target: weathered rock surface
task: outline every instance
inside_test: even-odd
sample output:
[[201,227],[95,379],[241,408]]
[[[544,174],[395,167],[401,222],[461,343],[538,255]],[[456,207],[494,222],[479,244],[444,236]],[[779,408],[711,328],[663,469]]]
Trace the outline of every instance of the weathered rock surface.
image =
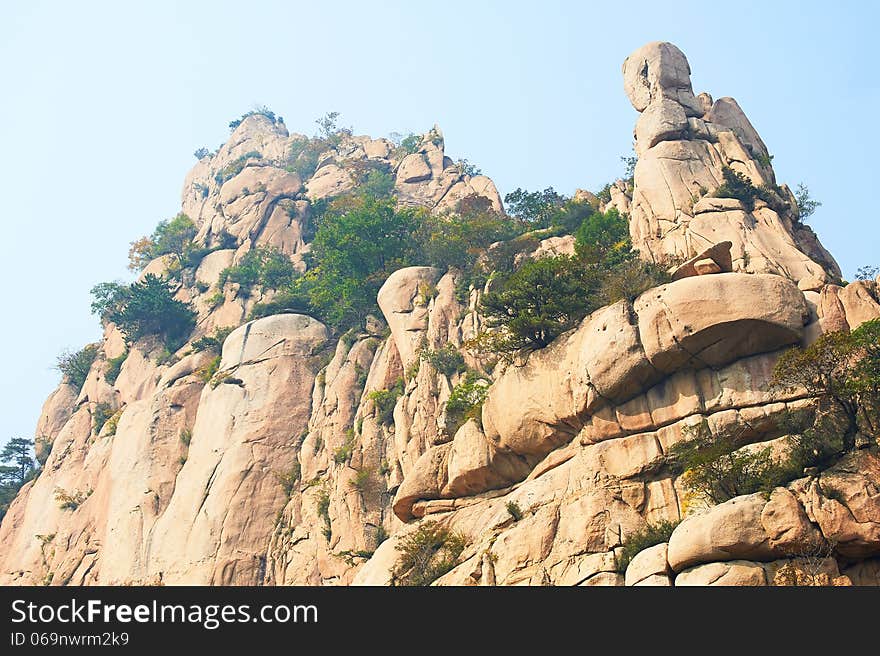
[[[288,172],[291,149],[305,138],[260,113],[244,119],[218,151],[201,159],[186,178],[181,207],[198,225],[197,243],[212,251],[175,283],[177,298],[193,303],[199,315],[190,342],[170,356],[148,340],[129,345],[110,323],[82,389],[63,383],[47,400],[37,424],[37,453],[46,466],[16,497],[0,526],[0,584],[145,584],[388,585],[399,559],[401,539],[429,520],[466,538],[458,564],[434,585],[880,585],[880,467],[874,446],[849,455],[833,467],[772,490],[701,509],[667,461],[669,450],[704,422],[713,435],[736,435],[747,448],[784,448],[785,434],[813,419],[817,404],[804,391],[771,388],[773,366],[782,350],[835,330],[849,330],[880,315],[878,284],[869,280],[839,287],[837,266],[809,228],[799,223],[792,193],[776,183],[766,146],[734,100],[693,94],[687,60],[672,44],[651,43],[629,57],[623,69],[626,91],[638,111],[635,179],[609,186],[610,203],[582,191],[577,198],[629,215],[632,240],[646,260],[679,258],[674,281],[595,311],[574,329],[520,363],[493,366],[466,346],[485,326],[478,310],[482,289],[466,286],[459,271],[409,266],[390,275],[378,294],[379,316],[340,336],[303,314],[280,314],[248,322],[253,307],[276,298],[274,291],[218,283],[223,271],[259,245],[284,252],[300,272],[307,268],[313,202],[353,189],[367,168],[390,173],[399,202],[445,213],[467,196],[479,195],[501,210],[501,198],[489,177],[466,175],[446,153],[442,134],[435,126],[409,154],[385,139],[346,135],[319,154],[314,174]],[[490,387],[483,408],[464,419],[446,412],[446,403],[466,373],[437,367],[425,354],[452,347]],[[624,574],[616,564],[628,536],[658,522],[682,520],[668,541],[635,555]],[[769,190],[755,205],[714,196],[725,165]],[[573,253],[572,236],[533,239],[517,260]],[[235,328],[220,348],[193,352],[192,342],[218,328]],[[108,382],[109,360],[128,352],[115,381]],[[151,261],[146,270],[164,276],[173,257]],[[96,431],[96,422],[109,411],[114,418]]]
[[[802,289],[815,289],[840,279],[840,270],[809,229],[798,222],[796,203],[787,187],[777,187],[768,149],[737,103],[731,98],[712,99],[707,93],[695,98],[690,81],[690,68],[684,54],[670,43],[654,42],[640,48],[626,59],[623,67],[625,92],[640,115],[635,130],[637,161],[632,195],[630,230],[634,245],[649,259],[662,263],[673,257],[692,261],[710,246],[730,241],[733,271],[778,274],[808,285]],[[722,169],[726,166],[746,176],[757,187],[768,189],[772,202],[758,201],[752,211],[736,198],[711,198],[723,181]]]

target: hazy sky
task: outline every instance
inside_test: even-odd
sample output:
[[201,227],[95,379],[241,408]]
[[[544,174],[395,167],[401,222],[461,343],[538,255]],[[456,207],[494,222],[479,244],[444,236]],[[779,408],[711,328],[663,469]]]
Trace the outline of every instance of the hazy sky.
[[16,435],[32,435],[42,402],[61,377],[53,367],[58,352],[99,338],[98,320],[89,314],[89,289],[100,281],[131,278],[125,268],[129,242],[178,212],[182,182],[200,145],[213,149],[228,136],[227,122],[260,103],[270,106],[294,132],[314,133],[314,119],[333,109],[359,134],[424,131],[439,122],[452,158],[466,157],[493,177],[502,195],[516,188],[597,189],[623,172],[619,156],[629,154],[635,113],[622,91],[621,63],[630,52],[650,40],[668,40],[682,48],[691,63],[695,91],[736,98],[770,148],[779,182],[805,182],[822,205],[810,221],[849,279],[860,264],[880,264],[880,240],[875,195],[880,137],[873,118],[880,104],[880,75],[873,55],[880,12],[867,2],[612,2],[478,2],[321,2],[221,1],[201,2],[49,2],[4,0],[0,32],[0,181],[3,246],[0,265],[5,294],[1,339],[5,353],[0,440]]

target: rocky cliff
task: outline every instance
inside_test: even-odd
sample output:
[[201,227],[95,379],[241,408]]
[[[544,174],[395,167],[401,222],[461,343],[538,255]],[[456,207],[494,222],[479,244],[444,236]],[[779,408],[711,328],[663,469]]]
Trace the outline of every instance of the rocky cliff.
[[[835,547],[816,561],[828,582],[880,584],[880,463],[875,444],[767,494],[750,494],[707,508],[694,504],[666,455],[699,424],[718,437],[736,432],[743,445],[772,444],[819,411],[808,390],[771,387],[773,366],[782,351],[880,316],[878,283],[862,280],[842,287],[837,263],[799,219],[797,203],[788,187],[777,184],[766,145],[734,100],[693,93],[686,57],[671,43],[651,43],[632,54],[623,65],[625,91],[640,114],[634,132],[637,161],[633,180],[614,183],[608,204],[628,216],[633,245],[645,260],[676,264],[672,282],[598,310],[526,361],[487,369],[462,345],[482,329],[479,287],[460,295],[460,272],[427,267],[400,268],[385,281],[377,298],[382,314],[341,337],[310,315],[287,313],[246,321],[255,304],[272,299],[272,292],[247,294],[236,284],[217,285],[222,271],[257,247],[272,246],[306,271],[315,204],[350,190],[369,167],[392,171],[397,202],[441,212],[474,195],[500,211],[502,202],[490,178],[469,174],[445,154],[442,135],[436,127],[409,153],[386,140],[346,135],[319,155],[315,170],[302,177],[284,163],[303,138],[261,113],[244,118],[221,149],[202,158],[185,180],[181,209],[197,223],[196,242],[212,251],[177,284],[176,297],[197,308],[197,325],[186,345],[167,358],[148,342],[131,343],[118,376],[107,376],[113,360],[127,351],[121,332],[107,323],[99,353],[80,392],[66,381],[46,400],[36,431],[44,468],[17,496],[0,526],[0,580],[5,584],[388,584],[402,553],[398,547],[426,527],[441,527],[463,538],[454,566],[435,583],[475,585],[618,585],[771,584],[804,575],[807,549],[820,538]],[[465,373],[445,373],[419,354],[455,348],[491,382],[480,413],[461,424],[450,417],[445,404]],[[639,553],[623,572],[618,558],[628,535],[660,522],[682,520],[668,540]],[[224,327],[235,328],[224,340],[215,373],[203,375],[214,355],[191,350],[194,341]],[[761,192],[753,200],[715,196],[732,170]],[[570,242],[558,237],[540,242],[532,257],[570,250]],[[402,379],[403,387],[386,413],[373,392],[392,389]],[[109,406],[114,416],[96,432],[94,414]],[[163,275],[169,262],[160,257],[142,272]]]

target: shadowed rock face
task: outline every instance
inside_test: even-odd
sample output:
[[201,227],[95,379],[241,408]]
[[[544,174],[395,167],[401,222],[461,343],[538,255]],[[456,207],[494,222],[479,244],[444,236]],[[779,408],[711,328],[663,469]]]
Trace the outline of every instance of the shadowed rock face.
[[[43,472],[21,490],[0,526],[0,584],[388,584],[398,559],[397,544],[426,519],[466,536],[461,562],[437,584],[684,585],[880,582],[878,468],[874,450],[861,451],[824,473],[695,514],[680,479],[668,467],[664,456],[698,424],[748,443],[776,445],[793,422],[810,422],[817,406],[803,391],[780,391],[769,384],[780,351],[880,316],[880,295],[876,281],[836,286],[837,267],[809,229],[798,224],[791,194],[784,186],[748,211],[739,200],[713,197],[726,164],[758,184],[775,185],[766,147],[734,100],[693,94],[687,60],[672,44],[653,43],[627,57],[623,71],[626,91],[637,110],[635,189],[622,182],[611,187],[611,204],[630,216],[633,240],[645,259],[683,258],[673,282],[603,308],[526,361],[489,370],[464,345],[485,328],[478,310],[482,289],[463,291],[459,272],[426,267],[406,267],[389,276],[378,295],[379,316],[342,338],[311,317],[288,313],[246,322],[255,303],[273,300],[273,291],[215,288],[222,271],[257,246],[275,246],[305,271],[311,202],[351,189],[365,165],[389,169],[400,201],[441,212],[474,193],[500,208],[500,197],[488,177],[463,175],[445,153],[442,135],[435,127],[409,155],[382,138],[350,137],[319,156],[316,172],[302,177],[287,170],[287,155],[300,137],[262,115],[245,118],[218,152],[201,160],[186,178],[181,208],[199,225],[198,243],[215,248],[176,292],[198,310],[198,328],[169,363],[148,340],[133,344],[115,382],[107,381],[108,360],[126,351],[121,332],[107,324],[99,354],[81,391],[63,383],[46,401],[37,425]],[[491,384],[485,404],[465,422],[446,413],[446,403],[465,372],[437,370],[421,353],[454,347]],[[647,525],[690,515],[665,542],[635,556],[625,574],[615,566],[624,538]],[[519,260],[573,252],[572,237],[547,238]],[[236,327],[218,351],[190,352],[191,343],[218,327]],[[94,431],[95,418],[106,406],[116,412],[116,426]],[[403,388],[401,393],[383,413],[373,392]],[[813,546],[822,540],[838,545],[830,557]],[[169,262],[156,259],[145,270],[162,275]]]

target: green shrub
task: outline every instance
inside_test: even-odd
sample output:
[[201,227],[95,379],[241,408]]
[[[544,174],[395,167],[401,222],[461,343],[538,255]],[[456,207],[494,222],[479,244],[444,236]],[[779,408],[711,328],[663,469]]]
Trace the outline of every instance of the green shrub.
[[302,181],[310,178],[315,172],[320,155],[329,149],[329,145],[320,139],[311,139],[307,137],[299,137],[292,140],[285,164],[285,168],[288,172],[297,174]]
[[127,358],[129,353],[127,348],[123,353],[116,357],[108,359],[105,374],[105,379],[107,383],[111,385],[115,384],[121,370],[121,368]]
[[307,298],[312,310],[328,323],[337,328],[345,328],[361,324],[367,314],[380,314],[375,302],[378,290],[390,274],[401,267],[419,263],[417,245],[414,235],[424,211],[412,208],[398,209],[393,198],[378,199],[367,196],[339,198],[331,203],[318,225],[312,247],[311,255],[313,266],[301,280],[299,289]]
[[322,532],[327,541],[330,542],[332,535],[332,528],[329,510],[331,500],[328,491],[322,487],[318,494],[316,507],[318,516],[324,521],[324,528]]
[[737,496],[761,492],[768,494],[777,486],[783,485],[802,474],[802,467],[790,460],[778,460],[774,458],[770,447],[759,449],[743,449],[742,441],[731,434],[713,435],[705,420],[699,424],[683,430],[689,437],[670,448],[667,458],[674,472],[681,473],[683,485],[700,499],[713,504],[722,503]]
[[512,501],[508,501],[506,505],[506,509],[514,521],[517,522],[521,520],[523,515],[521,510],[519,506],[516,502]]
[[427,215],[421,219],[416,237],[424,263],[441,268],[455,267],[464,271],[471,271],[477,263],[482,252],[493,243],[513,238],[520,228],[514,220],[495,210],[488,199],[480,196],[468,196],[459,201],[454,212],[441,215]]
[[663,520],[655,524],[647,524],[646,527],[626,537],[623,541],[621,551],[617,559],[617,567],[619,572],[624,572],[633,558],[640,552],[650,547],[669,541],[672,532],[679,524],[680,520],[675,521]]
[[334,463],[342,464],[348,461],[356,445],[356,441],[354,431],[352,428],[345,431],[345,441],[339,448],[334,451],[333,456]]
[[78,392],[82,389],[92,365],[97,356],[99,349],[97,345],[92,344],[87,346],[76,352],[65,351],[58,356],[56,367],[61,371],[67,382],[75,387]]
[[101,402],[97,404],[92,412],[93,430],[96,435],[100,433],[104,425],[113,415],[115,411],[109,403]]
[[281,485],[284,492],[289,499],[296,487],[297,482],[301,479],[301,465],[299,462],[295,462],[289,471],[282,473],[276,473],[276,478]]
[[231,162],[225,167],[216,173],[214,177],[215,182],[219,185],[223,184],[240,173],[246,166],[249,161],[253,159],[262,159],[262,154],[257,151],[251,151],[239,157]]
[[276,116],[274,112],[264,105],[260,106],[241,115],[241,117],[230,122],[228,126],[230,131],[234,131],[246,118],[256,115],[262,115],[274,123],[278,124],[283,123],[283,119],[279,116]]
[[395,586],[426,586],[450,571],[458,564],[458,560],[466,545],[464,537],[440,526],[435,522],[429,521],[424,523],[417,529],[401,539],[396,548],[401,554],[392,572],[391,584]]
[[518,188],[505,196],[504,201],[508,214],[518,220],[522,225],[528,229],[545,228],[550,226],[552,222],[552,217],[563,205],[565,198],[557,193],[551,186],[542,191],[531,192]]
[[578,256],[582,261],[592,264],[603,262],[606,266],[621,261],[630,253],[631,249],[628,222],[614,207],[604,212],[592,212],[585,217],[575,233],[575,249]]
[[389,426],[394,423],[393,412],[398,398],[403,394],[404,388],[404,383],[402,378],[397,380],[391,388],[386,390],[376,390],[371,392],[367,395],[367,399],[373,402],[376,413],[376,417],[377,421],[380,425]]
[[115,436],[120,418],[123,412],[124,408],[119,408],[107,419],[102,428],[106,428],[106,436]]
[[179,438],[181,442],[187,447],[190,445],[192,437],[192,430],[188,428],[182,428],[179,433]]
[[595,286],[589,278],[588,272],[571,257],[559,256],[528,261],[512,274],[499,278],[497,288],[482,297],[480,307],[489,327],[503,329],[502,336],[496,347],[501,353],[515,353],[543,348],[550,344],[557,336],[573,327],[591,311],[597,307],[595,301],[590,299],[590,290]]
[[488,394],[489,382],[474,371],[468,371],[464,378],[454,387],[446,404],[446,412],[450,417],[459,419],[458,423],[462,423],[469,418],[479,419],[480,409]]
[[773,386],[789,390],[804,390],[837,413],[843,420],[837,430],[843,442],[843,450],[854,449],[856,434],[878,435],[880,424],[880,318],[865,322],[852,332],[825,333],[807,348],[794,348],[782,354],[775,364]]
[[372,488],[374,483],[373,478],[373,471],[371,468],[363,467],[355,470],[355,475],[350,482],[350,486],[354,489],[362,493],[368,492]]
[[799,183],[794,194],[795,196],[798,213],[798,220],[802,222],[809,218],[822,203],[811,198],[808,187],[804,183]]
[[59,505],[59,508],[63,510],[75,510],[92,494],[92,490],[84,491],[75,491],[72,495],[62,488],[55,488],[55,498]]
[[766,201],[765,192],[763,189],[755,187],[749,178],[743,174],[735,171],[725,165],[722,169],[724,181],[718,188],[713,195],[717,198],[732,198],[740,200],[747,211],[753,211],[755,200],[762,197]]
[[160,336],[169,350],[176,350],[185,340],[195,325],[196,313],[189,304],[175,299],[169,284],[152,274],[147,274],[143,280],[126,287],[112,283],[105,283],[92,289],[95,301],[92,305],[93,311],[99,311],[105,319],[113,322],[124,334],[127,341],[135,341],[149,335]]
[[133,271],[140,271],[153,259],[169,254],[175,257],[178,265],[183,265],[188,262],[194,247],[193,240],[197,232],[197,228],[193,221],[184,213],[180,213],[171,219],[160,221],[152,235],[143,237],[133,242],[129,251],[129,269]]
[[199,378],[202,382],[207,383],[211,381],[217,372],[218,372],[222,356],[218,355],[210,361],[196,372]]
[[424,360],[431,364],[435,370],[448,377],[461,372],[466,369],[464,358],[460,352],[451,344],[447,344],[438,350],[434,351],[429,349],[422,350],[419,355],[419,360]]
[[649,289],[671,282],[671,275],[661,266],[635,258],[627,258],[614,266],[602,276],[596,294],[596,301],[599,306],[609,305],[621,300],[634,301],[636,297]]
[[855,280],[870,281],[880,276],[880,267],[867,265],[859,268],[855,275]]
[[214,333],[202,337],[192,342],[192,352],[211,351],[219,353],[225,340],[235,328],[232,326],[215,328]]
[[258,285],[264,289],[279,289],[291,284],[297,274],[289,257],[276,249],[269,247],[255,247],[246,253],[238,263],[223,270],[220,275],[218,285],[222,288],[227,282],[238,283],[243,293],[249,294],[252,288]]

